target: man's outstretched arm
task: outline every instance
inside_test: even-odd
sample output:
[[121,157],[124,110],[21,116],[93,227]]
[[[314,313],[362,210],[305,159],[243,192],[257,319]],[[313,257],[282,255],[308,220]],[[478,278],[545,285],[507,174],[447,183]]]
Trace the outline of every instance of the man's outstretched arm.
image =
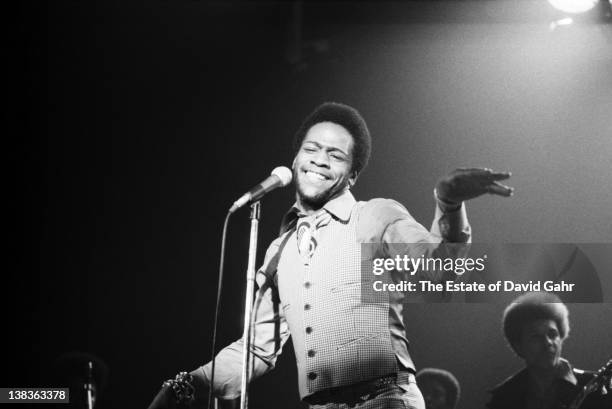
[[[458,169],[443,177],[439,180],[434,191],[436,202],[435,214],[431,229],[428,231],[413,218],[403,206],[396,202],[382,204],[384,208],[383,213],[387,214],[387,224],[382,237],[382,241],[386,247],[386,253],[391,257],[398,255],[408,255],[414,258],[422,256],[428,257],[447,258],[463,257],[467,252],[468,246],[464,245],[471,242],[471,229],[468,221],[464,202],[488,193],[506,197],[512,195],[513,189],[498,182],[511,177],[509,172],[494,172],[489,169],[470,168],[472,169]],[[438,281],[442,279],[444,275],[420,271],[419,275]]]

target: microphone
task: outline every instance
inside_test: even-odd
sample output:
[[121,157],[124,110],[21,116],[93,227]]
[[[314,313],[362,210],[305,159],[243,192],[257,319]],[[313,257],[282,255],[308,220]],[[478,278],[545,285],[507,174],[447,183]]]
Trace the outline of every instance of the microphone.
[[254,187],[235,201],[231,208],[229,209],[229,213],[232,213],[247,204],[255,202],[261,199],[267,193],[279,187],[287,186],[292,181],[292,172],[287,167],[281,166],[274,169],[269,177],[259,184]]

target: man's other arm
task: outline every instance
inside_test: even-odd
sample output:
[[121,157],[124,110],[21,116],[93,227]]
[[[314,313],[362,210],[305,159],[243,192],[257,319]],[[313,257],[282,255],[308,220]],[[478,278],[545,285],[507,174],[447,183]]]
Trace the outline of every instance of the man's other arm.
[[[255,312],[254,327],[254,340],[251,350],[253,354],[253,368],[251,380],[256,378],[273,369],[277,358],[289,336],[288,326],[281,309],[274,277],[279,248],[280,239],[276,239],[267,250],[263,266],[259,270],[256,277],[258,288],[257,295],[254,307]],[[240,394],[242,363],[243,340],[239,339],[223,349],[216,356],[213,394],[220,399],[229,400],[238,398]],[[195,394],[196,402],[206,402],[211,379],[212,361],[190,372],[194,379]],[[153,401],[148,409],[168,409],[176,407],[173,394],[169,387],[163,387]]]

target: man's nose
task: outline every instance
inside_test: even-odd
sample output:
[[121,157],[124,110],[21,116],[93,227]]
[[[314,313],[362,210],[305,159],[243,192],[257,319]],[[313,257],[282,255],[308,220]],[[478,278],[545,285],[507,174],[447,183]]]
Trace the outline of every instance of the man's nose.
[[322,151],[319,151],[311,160],[312,163],[318,166],[323,167],[329,168],[329,158],[326,152]]
[[546,336],[542,338],[542,344],[547,348],[552,347],[550,346],[554,345],[554,340],[551,338],[547,336]]

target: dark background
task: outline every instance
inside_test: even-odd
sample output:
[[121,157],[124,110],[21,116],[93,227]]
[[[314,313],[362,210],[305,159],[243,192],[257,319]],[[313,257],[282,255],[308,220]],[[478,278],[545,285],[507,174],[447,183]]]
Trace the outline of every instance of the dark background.
[[[101,357],[110,367],[110,381],[99,408],[146,407],[164,379],[208,361],[222,218],[232,201],[278,166],[292,164],[291,138],[304,116],[324,100],[340,101],[357,107],[367,120],[374,141],[372,160],[353,192],[360,200],[388,196],[403,202],[417,220],[429,225],[433,212],[432,189],[438,177],[459,166],[486,166],[513,171],[514,198],[481,198],[468,204],[475,242],[612,242],[610,171],[612,152],[612,27],[585,16],[572,25],[551,31],[548,24],[560,16],[543,1],[451,1],[378,3],[131,1],[23,3],[17,15],[6,15],[10,36],[6,39],[7,171],[9,185],[5,257],[8,262],[3,295],[6,345],[3,356],[2,386],[47,386],[53,359],[70,350],[88,351]],[[411,305],[405,315],[416,365],[444,367],[457,375],[464,391],[460,408],[481,407],[487,399],[486,390],[522,366],[505,345],[498,324],[503,305],[473,304],[469,305]],[[570,304],[573,328],[564,353],[577,367],[596,369],[612,350],[612,299],[608,293],[605,304]],[[227,273],[219,345],[224,345],[241,335],[243,281],[248,241],[247,210],[233,217],[229,232]],[[300,407],[292,348],[287,345],[276,372],[254,383],[252,407]],[[263,203],[259,258],[276,233],[281,214],[293,201],[291,188],[266,197]]]

